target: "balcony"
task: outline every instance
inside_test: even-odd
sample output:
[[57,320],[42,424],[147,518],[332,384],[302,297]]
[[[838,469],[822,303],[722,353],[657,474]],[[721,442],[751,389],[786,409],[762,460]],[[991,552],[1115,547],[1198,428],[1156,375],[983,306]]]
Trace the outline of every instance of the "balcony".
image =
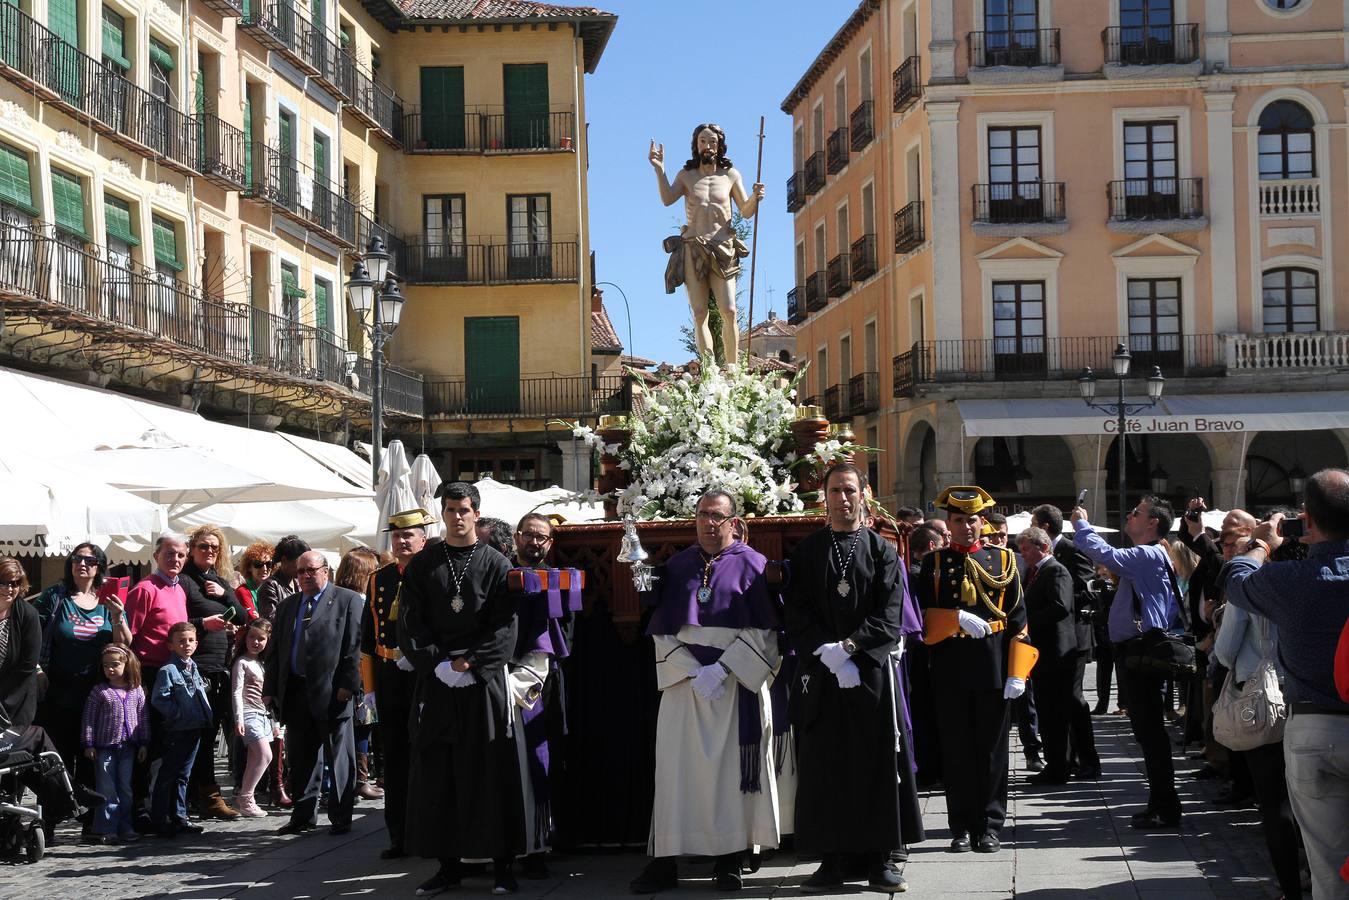
[[404,114],[403,132],[405,152],[417,154],[466,154],[470,155],[573,152],[575,148],[574,113],[569,107],[544,113],[517,113],[509,110],[499,111],[489,108],[452,115],[435,114],[415,111]]
[[915,55],[907,58],[892,72],[892,97],[893,111],[897,113],[902,112],[916,102],[922,94],[921,71],[921,58]]
[[546,377],[521,377],[505,379],[457,379],[428,381],[425,385],[425,415],[429,418],[457,420],[482,419],[581,419],[613,414],[626,414],[632,410],[632,381],[626,376],[554,375]]
[[829,135],[826,142],[827,170],[829,174],[836,174],[841,171],[847,166],[849,159],[849,135],[847,127],[839,127]]
[[786,200],[787,212],[794,213],[805,207],[807,195],[804,184],[804,172],[798,171],[787,179],[786,190]]
[[223,17],[242,17],[244,14],[244,0],[202,0],[204,6],[218,13]]
[[824,309],[828,302],[828,296],[826,288],[827,280],[826,271],[818,271],[808,276],[805,288],[806,292],[805,300],[807,313],[813,313]]
[[1203,180],[1199,178],[1154,178],[1111,181],[1107,187],[1110,209],[1109,227],[1113,231],[1124,233],[1169,233],[1204,229],[1209,224],[1204,214],[1203,195]]
[[1342,370],[1349,368],[1349,332],[1296,332],[1298,333],[1242,334],[1224,335],[1226,370],[1230,372],[1266,372],[1272,370],[1303,369]]
[[1321,213],[1320,190],[1319,179],[1262,180],[1258,182],[1258,207],[1261,217],[1319,217]]
[[850,260],[848,254],[839,254],[828,261],[826,274],[827,278],[826,288],[828,297],[832,298],[844,296],[851,287],[851,281],[849,265]]
[[239,30],[250,35],[264,47],[294,56],[300,47],[295,23],[297,15],[292,6],[278,2],[267,3],[262,0],[250,0],[250,10],[243,15],[237,25]]
[[249,194],[272,205],[275,210],[303,227],[315,229],[348,249],[356,248],[356,205],[344,196],[337,185],[315,173],[312,168],[300,162],[288,154],[255,141],[252,156],[254,184],[249,187]]
[[1014,184],[1010,183],[978,184],[972,186],[974,211],[973,226],[975,233],[984,236],[1010,236],[1059,234],[1067,230],[1065,207],[1065,185],[1060,182],[1026,182]]
[[867,234],[852,243],[850,250],[850,273],[854,283],[861,283],[876,273],[877,269],[877,237],[873,234]]
[[573,241],[511,243],[482,241],[472,243],[428,242],[421,238],[408,240],[405,250],[406,265],[397,273],[411,283],[430,285],[493,285],[577,282],[579,275],[577,242]]
[[[415,372],[386,362],[382,374],[382,398],[385,412],[405,415],[420,418],[424,416],[425,393],[426,389],[423,376]],[[369,394],[373,376],[373,362],[370,358],[362,357],[357,360],[354,376],[357,390]]]
[[846,401],[847,385],[835,385],[825,389],[823,404],[825,417],[832,422],[840,422],[850,417],[846,409]]
[[874,101],[867,100],[862,102],[851,112],[849,121],[851,148],[853,152],[860,152],[874,140]]
[[1172,24],[1105,28],[1101,34],[1105,53],[1105,74],[1107,78],[1161,77],[1198,74],[1202,67],[1199,56],[1198,26],[1194,24]]
[[894,214],[895,250],[897,254],[907,253],[925,244],[924,202],[916,199]]
[[804,180],[805,192],[807,196],[813,195],[823,188],[825,184],[825,152],[818,151],[806,159],[804,170]]
[[197,170],[202,176],[226,190],[244,190],[249,187],[247,180],[247,147],[243,131],[225,122],[215,115],[207,113],[196,117],[199,152]]
[[1198,335],[1129,336],[1004,338],[938,341],[913,344],[912,350],[894,357],[894,397],[912,397],[920,384],[1063,380],[1075,379],[1084,367],[1111,372],[1111,357],[1118,343],[1125,343],[1133,356],[1132,371],[1145,373],[1159,365],[1166,377],[1209,376],[1224,374],[1224,352],[1219,336],[1202,334]]
[[402,148],[404,143],[405,104],[400,96],[391,88],[378,81],[359,65],[352,65],[347,72],[349,83],[345,88],[351,100],[344,108],[369,127],[374,128],[379,136],[396,148]]
[[971,84],[1005,84],[1062,81],[1063,75],[1060,53],[1060,30],[1056,28],[1040,29],[971,32],[968,36],[969,66],[967,77]]
[[849,414],[853,416],[865,415],[879,409],[879,372],[869,371],[853,376],[849,381],[848,387],[849,401]]
[[798,286],[789,290],[787,294],[787,314],[788,322],[793,325],[798,325],[804,322],[807,316],[803,299],[804,289]]

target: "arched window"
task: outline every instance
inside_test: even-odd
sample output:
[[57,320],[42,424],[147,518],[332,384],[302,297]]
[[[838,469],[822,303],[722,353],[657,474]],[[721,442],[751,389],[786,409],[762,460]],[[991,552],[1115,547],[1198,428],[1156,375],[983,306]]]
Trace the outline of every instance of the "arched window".
[[1319,330],[1319,280],[1317,272],[1303,268],[1281,268],[1265,272],[1262,279],[1263,311],[1263,331],[1267,333],[1314,332]]
[[1266,107],[1259,118],[1258,152],[1260,179],[1265,180],[1308,179],[1316,177],[1313,128],[1314,120],[1305,107],[1291,100],[1279,100]]
[[779,351],[778,357],[780,361],[786,363],[790,363],[792,358],[790,350],[783,349]]

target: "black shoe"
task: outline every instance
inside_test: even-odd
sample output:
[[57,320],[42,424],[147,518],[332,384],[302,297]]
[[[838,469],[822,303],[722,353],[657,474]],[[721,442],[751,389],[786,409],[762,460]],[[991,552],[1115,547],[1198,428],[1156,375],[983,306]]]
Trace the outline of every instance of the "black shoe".
[[1047,769],[1030,776],[1025,780],[1030,784],[1043,786],[1048,785],[1063,785],[1068,783],[1069,779],[1066,774],[1060,774]]
[[1193,773],[1191,777],[1197,780],[1211,780],[1223,777],[1223,773],[1216,768],[1208,764],[1206,764]]
[[291,820],[284,825],[277,828],[275,833],[281,835],[296,835],[305,833],[314,829],[316,826],[307,822]]
[[948,851],[952,853],[963,853],[970,852],[972,848],[970,840],[968,835],[964,833],[958,833],[952,838]]
[[1174,829],[1179,827],[1180,821],[1180,815],[1164,816],[1159,813],[1149,810],[1131,816],[1131,827],[1141,830],[1160,829]]
[[844,882],[833,859],[826,859],[817,869],[801,886],[802,891],[814,893],[820,893],[832,890],[842,885]]
[[432,896],[447,890],[459,887],[461,883],[461,877],[458,867],[442,864],[436,874],[416,888],[416,896]]
[[174,824],[179,834],[185,834],[191,836],[195,836],[204,833],[206,829],[202,826],[185,820],[180,820]]
[[378,857],[383,860],[403,859],[407,855],[404,849],[401,845],[393,845],[383,850]]
[[1108,714],[1108,706],[1096,706],[1091,709],[1091,715],[1098,716],[1103,716]]
[[743,886],[742,863],[742,853],[733,853],[717,857],[712,872],[714,883],[719,891],[740,891]]
[[157,834],[158,828],[149,815],[143,811],[137,813],[133,818],[133,828],[137,833],[144,834]]
[[654,859],[647,865],[639,876],[630,883],[629,888],[632,893],[643,894],[657,893],[661,891],[676,888],[678,883],[677,865],[675,857],[660,857]]
[[763,852],[751,852],[744,855],[740,870],[742,874],[755,874],[760,870],[763,859]]
[[175,823],[166,823],[155,827],[153,833],[158,837],[165,839],[173,839],[178,835],[179,830]]
[[329,829],[329,834],[333,836],[340,836],[350,833],[352,827],[350,822],[332,823]]
[[512,865],[510,859],[500,863],[494,864],[494,873],[492,893],[496,895],[504,895],[513,894],[518,891],[518,883],[512,871]]
[[1099,765],[1081,767],[1078,772],[1073,776],[1080,780],[1096,780],[1101,777],[1102,771]]
[[1230,809],[1242,809],[1254,807],[1255,805],[1253,798],[1248,794],[1229,789],[1213,801],[1218,806]]
[[546,863],[546,857],[544,853],[527,854],[522,861],[521,877],[531,880],[545,879],[549,877],[549,873]]
[[1044,768],[1044,762],[1037,756],[1028,756],[1026,760],[1026,770],[1033,772],[1041,772]]
[[990,833],[986,833],[977,840],[974,847],[975,851],[981,853],[998,853],[1001,847],[999,836]]
[[886,865],[880,865],[870,869],[868,876],[868,885],[871,889],[889,893],[897,893],[906,891],[908,886],[906,881],[898,872]]

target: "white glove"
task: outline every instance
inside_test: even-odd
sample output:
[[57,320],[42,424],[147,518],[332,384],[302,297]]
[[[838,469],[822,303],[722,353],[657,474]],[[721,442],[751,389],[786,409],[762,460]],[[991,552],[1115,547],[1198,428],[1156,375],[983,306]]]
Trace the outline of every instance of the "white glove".
[[414,671],[414,665],[408,657],[404,656],[400,656],[396,662],[396,667],[400,670],[406,672],[410,672]]
[[992,629],[987,621],[975,615],[964,610],[958,610],[958,620],[960,628],[971,637],[980,638],[986,637],[992,634]]
[[830,671],[837,675],[840,667],[849,660],[849,654],[845,651],[841,642],[830,642],[822,645],[815,650],[813,655],[817,655]]
[[721,699],[724,695],[726,690],[724,683],[728,673],[724,667],[718,664],[713,664],[708,666],[701,666],[695,673],[692,679],[692,687],[699,696],[706,700],[713,701]]
[[851,659],[847,659],[843,663],[834,673],[836,675],[840,688],[847,689],[858,687],[861,683],[860,674],[858,667]]
[[1024,694],[1026,687],[1026,681],[1022,678],[1012,676],[1006,679],[1004,690],[1004,698],[1009,700],[1018,698]]
[[377,712],[375,693],[373,692],[366,692],[362,699],[362,703],[366,708],[372,712]]
[[442,681],[446,685],[452,687],[457,686],[458,677],[460,673],[455,672],[450,661],[446,660],[436,665],[434,671],[435,677]]

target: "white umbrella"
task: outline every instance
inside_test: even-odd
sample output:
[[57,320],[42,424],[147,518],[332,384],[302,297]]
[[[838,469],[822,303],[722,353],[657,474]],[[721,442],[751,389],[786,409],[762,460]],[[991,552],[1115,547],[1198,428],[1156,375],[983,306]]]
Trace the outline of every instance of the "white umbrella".
[[392,547],[388,535],[384,530],[386,521],[396,513],[415,508],[418,504],[418,500],[412,489],[409,464],[401,440],[393,440],[387,446],[381,459],[380,482],[375,498],[378,509],[378,516],[375,538],[375,550],[386,553]]
[[434,494],[442,482],[433,462],[426,453],[421,453],[416,457],[411,466],[410,481],[413,492],[417,500],[417,505],[426,510],[436,520],[435,524],[427,525],[425,529],[428,538],[441,537],[444,528],[438,513],[438,502]]

